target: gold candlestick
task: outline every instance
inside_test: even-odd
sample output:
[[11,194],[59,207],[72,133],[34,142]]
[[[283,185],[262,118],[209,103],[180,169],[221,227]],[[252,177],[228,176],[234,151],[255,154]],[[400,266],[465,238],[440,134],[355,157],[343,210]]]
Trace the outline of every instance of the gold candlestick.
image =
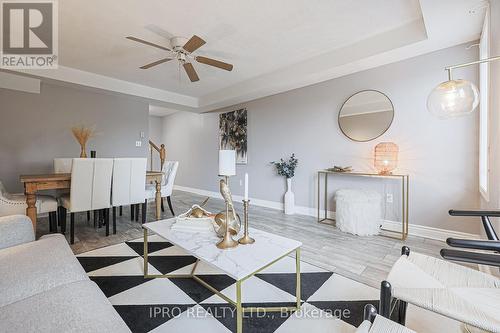
[[239,243],[244,245],[247,244],[252,244],[256,241],[248,235],[248,212],[249,200],[243,200],[244,214],[244,236],[238,240]]
[[225,180],[220,180],[220,187],[221,193],[226,202],[225,230],[224,238],[219,242],[215,245],[220,249],[226,249],[236,247],[239,243],[233,239],[232,239],[229,226],[229,216],[230,206],[231,204],[233,214],[236,215],[234,211],[234,207],[232,203],[231,194],[229,189],[228,180],[228,176],[225,176]]

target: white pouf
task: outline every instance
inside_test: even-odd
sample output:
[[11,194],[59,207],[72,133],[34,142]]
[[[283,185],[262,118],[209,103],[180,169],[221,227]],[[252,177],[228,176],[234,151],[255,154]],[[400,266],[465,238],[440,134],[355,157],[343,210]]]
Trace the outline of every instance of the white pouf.
[[336,225],[341,231],[361,236],[378,235],[380,230],[382,212],[381,205],[381,195],[373,191],[353,189],[340,189],[335,192],[336,210]]

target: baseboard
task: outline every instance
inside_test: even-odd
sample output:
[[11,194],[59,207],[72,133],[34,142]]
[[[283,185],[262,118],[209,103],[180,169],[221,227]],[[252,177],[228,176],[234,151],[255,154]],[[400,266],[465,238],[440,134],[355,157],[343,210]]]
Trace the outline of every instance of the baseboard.
[[[414,224],[409,224],[409,235],[444,241],[450,237],[472,239],[480,239],[479,235],[449,230]],[[222,198],[219,192],[205,190],[182,186],[174,185],[174,189],[182,191],[215,198],[222,199]],[[250,198],[251,204],[256,206],[280,210],[284,210],[284,203],[279,202]],[[400,232],[402,228],[401,222],[386,220],[382,221],[382,229],[389,231]],[[317,217],[317,208],[302,206],[296,206],[295,208],[296,214]],[[327,213],[328,218],[335,219],[335,212],[329,210]],[[233,199],[236,201],[241,201],[244,197],[237,195],[233,195]]]
[[[450,237],[456,238],[475,239],[480,239],[479,235],[475,234],[466,233],[444,229],[437,228],[426,226],[414,224],[409,224],[409,234],[415,236],[438,240],[443,241]],[[382,221],[382,229],[390,231],[401,232],[402,228],[401,222],[387,220]]]

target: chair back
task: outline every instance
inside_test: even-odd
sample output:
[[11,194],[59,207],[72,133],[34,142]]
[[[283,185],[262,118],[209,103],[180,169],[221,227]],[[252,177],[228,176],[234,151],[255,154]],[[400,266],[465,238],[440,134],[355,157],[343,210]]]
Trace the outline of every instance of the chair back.
[[93,190],[92,197],[92,210],[102,209],[110,207],[111,199],[111,189],[112,179],[113,163],[113,159],[109,158],[93,158],[94,162]]
[[26,213],[26,204],[24,198],[21,200],[19,200],[21,196],[17,195],[13,195],[8,192],[5,188],[2,182],[0,182],[0,216],[16,215],[20,214],[22,215]]
[[73,212],[87,211],[92,210],[93,177],[94,167],[94,160],[85,158],[76,158],[72,160],[71,176],[70,199],[70,211]]
[[147,158],[115,158],[113,164],[112,197],[112,207],[118,206],[141,203],[145,201],[145,189],[147,162]]
[[171,194],[173,189],[175,179],[179,163],[178,161],[166,161],[165,164],[164,168],[165,178],[165,183],[162,187],[162,193],[166,193],[167,196]]
[[72,171],[72,163],[73,159],[71,158],[54,158],[53,164],[54,168],[54,173],[71,173]]
[[113,164],[113,159],[100,159],[76,158],[72,160],[71,178],[70,201],[70,212],[76,212],[94,210],[106,208],[110,208],[111,186],[111,180]]

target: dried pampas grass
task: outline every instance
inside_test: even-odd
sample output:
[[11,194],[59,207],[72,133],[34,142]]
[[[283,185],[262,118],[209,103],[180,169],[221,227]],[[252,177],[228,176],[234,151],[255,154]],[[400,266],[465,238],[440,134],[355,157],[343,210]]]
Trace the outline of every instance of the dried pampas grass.
[[90,127],[80,126],[75,126],[71,128],[71,130],[74,136],[80,145],[81,147],[81,152],[80,156],[81,158],[85,158],[87,157],[86,152],[86,144],[90,138],[94,136],[95,132],[93,127],[89,128]]

